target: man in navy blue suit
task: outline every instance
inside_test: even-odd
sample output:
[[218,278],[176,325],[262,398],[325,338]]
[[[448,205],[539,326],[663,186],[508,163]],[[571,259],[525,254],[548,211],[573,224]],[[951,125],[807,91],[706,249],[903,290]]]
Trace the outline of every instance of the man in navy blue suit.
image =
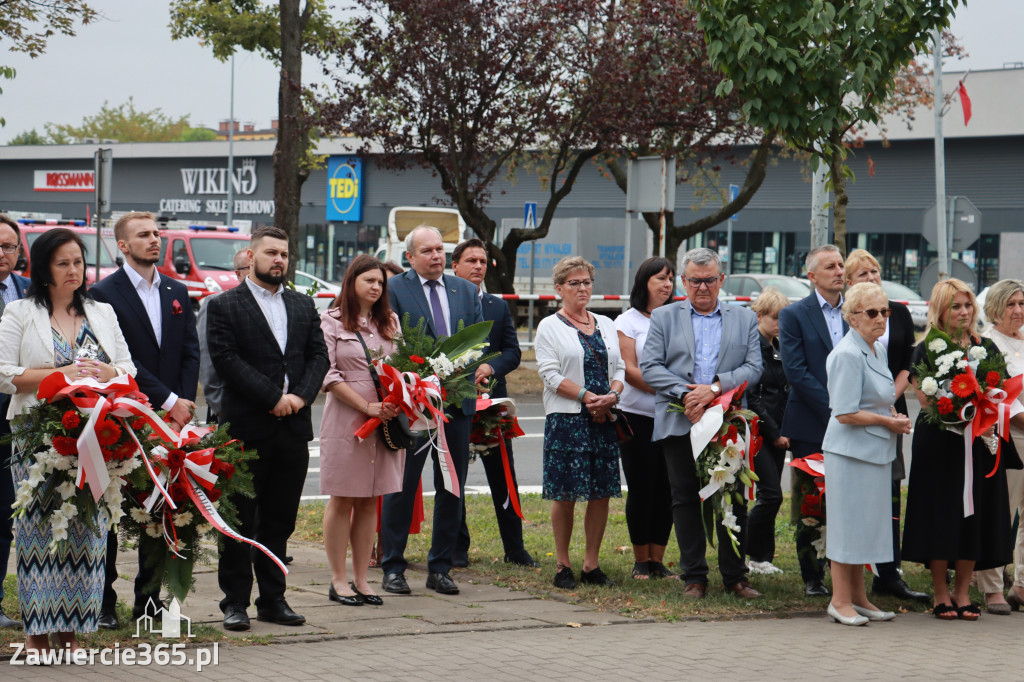
[[[808,297],[781,310],[779,315],[780,345],[783,369],[791,388],[780,431],[781,435],[790,438],[793,459],[819,452],[831,413],[827,383],[826,360],[833,348],[847,332],[848,327],[841,314],[845,281],[843,259],[837,247],[830,244],[810,250],[806,258],[807,277],[815,289]],[[816,559],[813,545],[813,529],[798,524],[796,545],[806,596],[828,596],[829,592],[824,582],[823,560]],[[807,475],[793,470],[798,489],[813,490],[813,483]],[[794,495],[793,504],[798,509],[801,502],[800,495]]]
[[[432,447],[421,448],[425,441],[420,437],[407,451],[402,491],[384,496],[382,511],[382,526],[384,590],[391,593],[406,594],[411,592],[404,575],[407,564],[404,556],[417,488],[428,453],[433,459],[435,497],[431,546],[428,556],[428,576],[425,587],[443,594],[458,594],[459,588],[449,575],[462,516],[462,499],[443,488],[443,478],[436,449]],[[444,275],[445,251],[441,234],[436,228],[423,225],[412,230],[406,239],[407,257],[413,269],[388,280],[388,293],[390,305],[400,318],[409,313],[409,323],[414,326],[423,318],[427,334],[434,337],[450,336],[463,322],[466,326],[483,321],[479,290],[474,284],[459,277]],[[476,401],[468,400],[459,408],[448,408],[445,434],[461,493],[466,479],[471,421]]]
[[[484,320],[493,321],[485,354],[500,353],[498,357],[480,365],[475,374],[476,383],[483,385],[493,380],[494,384],[490,394],[494,398],[508,397],[505,376],[520,366],[521,352],[512,315],[506,302],[497,295],[479,292]],[[480,458],[485,470],[503,545],[505,562],[532,567],[540,566],[523,546],[522,521],[512,507],[501,456],[496,447]],[[460,243],[452,253],[452,268],[454,273],[480,287],[487,272],[487,252],[485,243],[479,239],[473,238]],[[453,561],[455,567],[468,565],[468,552],[471,540],[467,524],[463,497],[463,516]],[[513,484],[517,487],[511,439],[505,439],[509,471]]]
[[[125,258],[124,267],[92,286],[90,293],[95,300],[109,303],[113,308],[137,369],[136,382],[154,407],[166,410],[174,426],[180,429],[191,420],[197,390],[200,355],[194,314],[186,286],[169,278],[162,278],[156,268],[160,253],[160,235],[153,213],[133,212],[124,215],[115,223],[114,231],[118,246]],[[118,628],[115,610],[117,598],[112,586],[116,576],[117,533],[109,533],[104,594],[98,626],[105,628]],[[146,584],[152,580],[152,571],[144,568],[142,555],[139,556],[139,572],[135,580],[134,617],[142,615],[151,597],[155,605],[159,601],[159,588],[147,591]]]
[[[0,316],[7,304],[26,296],[30,280],[14,273],[21,245],[20,231],[17,222],[0,213]],[[15,498],[13,480],[9,469],[11,450],[11,444],[0,444],[0,571],[0,603],[4,596],[3,583],[13,539],[12,507]],[[0,438],[10,433],[10,425],[6,416],[8,407],[9,395],[0,394]],[[20,628],[22,623],[7,616],[0,605],[0,628]]]

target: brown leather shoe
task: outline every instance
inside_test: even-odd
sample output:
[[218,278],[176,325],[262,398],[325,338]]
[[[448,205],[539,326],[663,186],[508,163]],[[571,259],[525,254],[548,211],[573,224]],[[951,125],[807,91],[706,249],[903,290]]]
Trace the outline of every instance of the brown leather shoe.
[[704,583],[690,583],[685,586],[683,593],[684,597],[695,599],[701,599],[705,597],[707,592],[707,585]]
[[756,599],[764,596],[764,595],[752,587],[747,581],[743,580],[725,589],[739,598],[744,599]]

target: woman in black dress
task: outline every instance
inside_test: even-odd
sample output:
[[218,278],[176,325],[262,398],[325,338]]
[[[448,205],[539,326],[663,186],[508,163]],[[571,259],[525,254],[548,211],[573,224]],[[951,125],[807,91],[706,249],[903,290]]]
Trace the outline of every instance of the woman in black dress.
[[[923,409],[915,426],[912,447],[912,460],[903,543],[903,559],[924,563],[932,574],[934,593],[934,616],[944,620],[977,620],[981,611],[969,601],[968,590],[973,570],[1002,566],[1011,561],[1012,549],[1005,468],[1021,465],[1012,441],[1003,441],[999,467],[991,478],[986,478],[996,460],[979,435],[973,441],[973,489],[974,514],[964,517],[964,437],[954,431],[941,429],[927,420]],[[970,346],[983,346],[990,356],[1003,357],[993,342],[977,334],[977,304],[973,293],[961,280],[951,279],[937,283],[932,291],[929,304],[928,323],[947,334],[964,353]],[[927,359],[926,347],[919,343],[912,360],[913,368]],[[918,376],[912,376],[919,403],[926,405],[931,398],[921,392]],[[947,567],[956,569],[952,595],[946,583]],[[1013,422],[1018,423],[1024,415],[1018,415]]]

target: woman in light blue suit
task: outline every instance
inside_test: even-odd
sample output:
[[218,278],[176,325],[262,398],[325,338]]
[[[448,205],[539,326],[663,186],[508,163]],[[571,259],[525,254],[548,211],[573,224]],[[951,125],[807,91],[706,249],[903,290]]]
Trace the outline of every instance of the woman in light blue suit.
[[833,619],[845,625],[864,625],[870,620],[891,620],[895,614],[881,611],[867,599],[861,566],[868,563],[892,561],[891,492],[891,464],[896,455],[896,433],[910,433],[910,420],[893,409],[896,397],[893,378],[888,368],[885,347],[877,341],[885,332],[889,310],[887,297],[877,284],[860,282],[847,292],[842,312],[851,329],[829,354],[826,364],[831,415],[822,446],[825,467],[827,532],[826,553],[832,566],[833,597],[827,611]]

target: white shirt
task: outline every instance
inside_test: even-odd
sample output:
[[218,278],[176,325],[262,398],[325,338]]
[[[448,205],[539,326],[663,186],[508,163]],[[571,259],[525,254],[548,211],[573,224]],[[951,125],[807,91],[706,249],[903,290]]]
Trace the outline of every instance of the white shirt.
[[842,309],[844,302],[843,296],[841,294],[838,306],[834,307],[824,299],[819,291],[815,289],[816,295],[832,340],[832,347],[834,348],[844,336],[843,328]]
[[[644,346],[650,327],[651,319],[635,308],[631,308],[624,313],[618,316],[615,321],[616,330],[634,341],[636,360],[638,367],[642,359]],[[647,393],[634,387],[626,381],[623,390],[619,406],[623,411],[655,418],[655,394]]]
[[[451,336],[454,332],[452,328],[450,309],[447,294],[442,277],[437,279],[438,286],[436,287],[441,305],[443,315],[447,329],[447,335]],[[429,280],[416,273],[421,283],[428,305],[432,313],[431,300],[431,286],[428,285]]]
[[[246,277],[244,281],[249,288],[265,317],[274,337],[278,343],[280,350],[284,354],[287,343],[287,316],[286,309],[283,299],[284,286],[280,285],[273,293],[252,281],[251,277]],[[285,394],[288,390],[288,378],[286,372],[283,389]]]
[[[151,284],[126,261],[122,267],[137,293],[146,312],[154,333],[158,347],[162,345],[162,316],[159,286],[161,280],[159,272],[154,268],[153,280]],[[165,410],[171,409],[178,399],[178,395],[172,391],[160,407]]]

